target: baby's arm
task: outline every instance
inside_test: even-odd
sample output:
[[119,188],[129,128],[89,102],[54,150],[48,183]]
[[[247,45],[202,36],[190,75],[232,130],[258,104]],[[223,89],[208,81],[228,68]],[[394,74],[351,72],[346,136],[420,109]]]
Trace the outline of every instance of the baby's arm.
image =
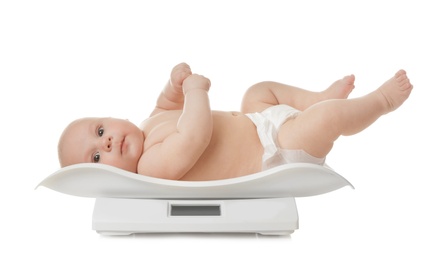
[[209,103],[208,91],[210,86],[210,82],[206,77],[195,74],[186,78],[183,83],[183,93],[185,98],[183,110],[176,127],[176,131],[167,136],[164,141],[153,146],[141,157],[139,164],[138,173],[159,178],[172,179],[176,180],[180,179],[192,168],[208,146],[212,135],[213,122],[212,115]]
[[168,110],[182,110],[184,105],[184,96],[182,88],[182,85],[185,79],[192,74],[190,67],[185,63],[180,63],[173,68],[170,78],[166,85],[160,94],[157,100],[156,106],[150,116],[152,116],[158,113]]

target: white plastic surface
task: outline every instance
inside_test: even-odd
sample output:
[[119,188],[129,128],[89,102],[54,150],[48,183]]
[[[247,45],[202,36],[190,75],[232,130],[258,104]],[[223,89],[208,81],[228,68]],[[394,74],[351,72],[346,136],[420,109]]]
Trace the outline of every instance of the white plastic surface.
[[[92,226],[98,233],[105,235],[126,235],[137,233],[213,232],[226,233],[259,233],[267,235],[288,235],[294,232],[299,227],[297,210],[294,198],[251,199],[229,200],[170,200],[148,199],[128,199],[98,198],[94,208]],[[189,214],[182,216],[173,216],[170,208],[175,205],[194,206],[219,206],[219,215],[211,215],[193,216]]]
[[303,163],[286,164],[261,172],[236,178],[213,181],[178,181],[161,179],[140,175],[107,165],[90,163],[85,163],[65,167],[50,175],[37,186],[44,186],[56,191],[77,196],[97,198],[138,198],[167,199],[190,198],[199,199],[206,198],[210,199],[215,198],[267,198],[312,196],[332,191],[347,186],[353,186],[344,178],[329,168],[313,164]]

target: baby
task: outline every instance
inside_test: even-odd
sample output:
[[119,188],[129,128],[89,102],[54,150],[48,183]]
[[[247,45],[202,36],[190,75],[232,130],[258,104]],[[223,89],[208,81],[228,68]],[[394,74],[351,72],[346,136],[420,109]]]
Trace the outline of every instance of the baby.
[[206,77],[193,73],[185,62],[173,67],[169,81],[159,96],[155,108],[148,119],[142,122],[140,128],[126,120],[111,118],[84,118],[74,121],[64,130],[58,145],[59,159],[62,167],[79,163],[103,163],[136,173],[159,178],[196,181],[231,178],[250,174],[286,163],[302,162],[323,164],[335,141],[342,135],[352,135],[362,131],[376,121],[379,117],[396,109],[409,97],[412,87],[405,71],[401,70],[374,91],[360,98],[346,99],[354,87],[354,76],[350,75],[336,81],[323,92],[313,92],[274,82],[261,82],[249,88],[242,99],[241,112],[210,111],[208,93],[211,83]]

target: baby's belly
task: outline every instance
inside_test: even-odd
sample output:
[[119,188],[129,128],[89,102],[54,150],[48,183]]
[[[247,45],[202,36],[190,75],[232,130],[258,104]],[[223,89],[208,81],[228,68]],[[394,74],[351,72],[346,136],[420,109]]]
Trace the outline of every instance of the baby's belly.
[[262,167],[262,160],[263,149],[256,131],[256,126],[244,114],[237,112],[225,112],[213,111],[214,125],[214,131],[209,146],[193,167],[181,180],[212,180],[232,178],[250,174],[260,171]]

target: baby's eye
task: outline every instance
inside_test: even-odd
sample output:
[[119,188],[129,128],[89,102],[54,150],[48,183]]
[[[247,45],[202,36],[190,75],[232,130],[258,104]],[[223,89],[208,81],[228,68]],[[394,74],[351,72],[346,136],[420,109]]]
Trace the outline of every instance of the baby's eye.
[[103,135],[104,131],[103,127],[99,127],[97,131],[98,136],[102,137],[101,136]]
[[100,160],[100,156],[99,152],[96,152],[93,157],[93,161],[94,163],[98,163]]

